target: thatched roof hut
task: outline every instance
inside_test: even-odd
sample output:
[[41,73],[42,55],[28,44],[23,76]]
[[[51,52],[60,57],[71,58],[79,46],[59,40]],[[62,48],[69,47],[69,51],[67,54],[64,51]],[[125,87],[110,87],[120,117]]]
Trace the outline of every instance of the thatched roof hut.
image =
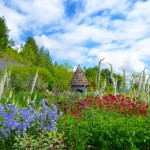
[[71,86],[73,92],[82,92],[80,93],[84,92],[88,91],[87,90],[88,85],[89,87],[89,83],[84,73],[84,72],[80,66],[79,64],[70,82],[70,86]]

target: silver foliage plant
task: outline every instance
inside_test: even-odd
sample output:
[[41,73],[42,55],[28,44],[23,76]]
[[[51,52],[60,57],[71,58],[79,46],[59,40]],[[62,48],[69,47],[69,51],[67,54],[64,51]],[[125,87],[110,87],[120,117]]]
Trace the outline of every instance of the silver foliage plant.
[[99,91],[99,85],[101,73],[101,71],[100,67],[101,63],[105,58],[104,58],[99,61],[97,74],[96,81],[96,91]]
[[0,82],[0,100],[2,97],[2,95],[4,91],[5,85],[7,88],[10,80],[11,70],[10,71],[6,70],[2,79]]
[[104,58],[100,60],[98,64],[98,67],[96,79],[96,95],[99,95],[101,98],[103,95],[105,90],[106,84],[106,79],[103,83],[101,88],[101,90],[99,86],[100,84],[101,71],[100,67],[101,63],[105,58]]
[[124,69],[123,68],[123,73],[121,86],[122,94],[124,94],[125,96],[126,92],[126,73]]
[[[127,85],[126,80],[126,73],[124,69],[123,70],[122,80],[121,87],[121,94],[126,95],[132,98],[138,98],[138,100],[143,101],[145,101],[148,105],[150,102],[150,91],[149,86],[150,74],[148,78],[146,78],[146,72],[145,67],[144,69],[141,73],[137,74],[132,74],[131,77],[130,82],[129,89],[126,88]],[[106,78],[104,81],[100,89],[99,86],[100,78],[101,74],[100,65],[104,58],[100,60],[98,66],[98,70],[96,78],[96,93],[101,97],[102,97],[105,91],[106,83]],[[113,73],[113,68],[111,64],[109,64],[110,66],[110,76],[113,83],[114,95],[118,94],[117,93],[116,89],[117,85],[117,79],[114,78]],[[137,86],[137,87],[134,86],[138,85]],[[99,95],[98,93],[99,90]]]
[[[38,78],[38,68],[37,71],[32,83],[32,87],[30,93],[30,94],[27,98],[28,105],[30,103],[32,94],[34,90],[36,83],[36,82]],[[35,94],[34,99],[36,99],[37,94],[36,96]]]
[[30,94],[32,95],[33,91],[35,87],[36,82],[38,77],[38,69],[36,73],[36,74],[33,80],[32,86]]
[[[149,104],[150,100],[149,99],[150,90],[149,92],[149,83],[150,75],[146,80],[146,75],[145,68],[141,73],[137,74],[132,74],[130,82],[130,88],[129,93],[128,93],[131,98],[136,97],[141,101],[144,101]],[[134,86],[136,85],[137,87]]]
[[114,78],[113,73],[113,68],[111,64],[109,64],[111,68],[110,71],[110,76],[113,83],[114,95],[116,95],[116,91],[117,83],[117,79]]
[[106,85],[106,79],[105,79],[100,90],[99,95],[101,99],[103,97]]

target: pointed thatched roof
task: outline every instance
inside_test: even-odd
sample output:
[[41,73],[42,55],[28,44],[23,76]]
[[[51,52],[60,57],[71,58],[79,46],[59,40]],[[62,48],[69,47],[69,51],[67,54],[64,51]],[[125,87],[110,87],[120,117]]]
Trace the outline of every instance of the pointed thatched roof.
[[81,67],[80,66],[79,64],[70,82],[70,85],[73,86],[89,86],[89,83]]

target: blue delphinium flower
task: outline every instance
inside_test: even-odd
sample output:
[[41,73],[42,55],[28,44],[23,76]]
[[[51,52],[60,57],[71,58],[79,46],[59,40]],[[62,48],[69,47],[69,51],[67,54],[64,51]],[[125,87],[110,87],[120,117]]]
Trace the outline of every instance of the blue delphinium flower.
[[52,110],[47,106],[47,102],[44,100],[42,100],[41,103],[41,108],[38,110],[35,109],[31,106],[27,108],[24,108],[20,110],[15,105],[11,104],[2,105],[0,102],[0,138],[7,138],[12,131],[16,131],[14,132],[16,135],[20,135],[23,134],[23,135],[31,129],[36,131],[40,130],[49,131],[55,130],[57,129],[56,122],[58,118],[59,118],[61,114],[58,114],[57,108],[56,105],[52,104],[52,106],[53,110]]

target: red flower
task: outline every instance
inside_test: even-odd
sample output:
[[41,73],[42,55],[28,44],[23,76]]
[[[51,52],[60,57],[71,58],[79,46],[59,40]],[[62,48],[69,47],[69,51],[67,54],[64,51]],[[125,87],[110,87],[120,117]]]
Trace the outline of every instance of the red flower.
[[85,108],[91,108],[89,107],[94,106],[101,109],[106,108],[111,111],[115,109],[116,110],[126,115],[141,115],[146,116],[147,114],[148,105],[144,101],[140,102],[137,102],[137,98],[131,99],[128,97],[123,96],[125,95],[117,95],[115,96],[111,94],[107,96],[104,96],[101,98],[97,96],[92,98],[87,97],[82,101],[75,104],[74,107],[68,106],[70,107],[66,107],[66,110],[70,112],[74,116],[76,116],[76,118],[80,118],[82,117],[82,113],[80,112],[84,111]]

